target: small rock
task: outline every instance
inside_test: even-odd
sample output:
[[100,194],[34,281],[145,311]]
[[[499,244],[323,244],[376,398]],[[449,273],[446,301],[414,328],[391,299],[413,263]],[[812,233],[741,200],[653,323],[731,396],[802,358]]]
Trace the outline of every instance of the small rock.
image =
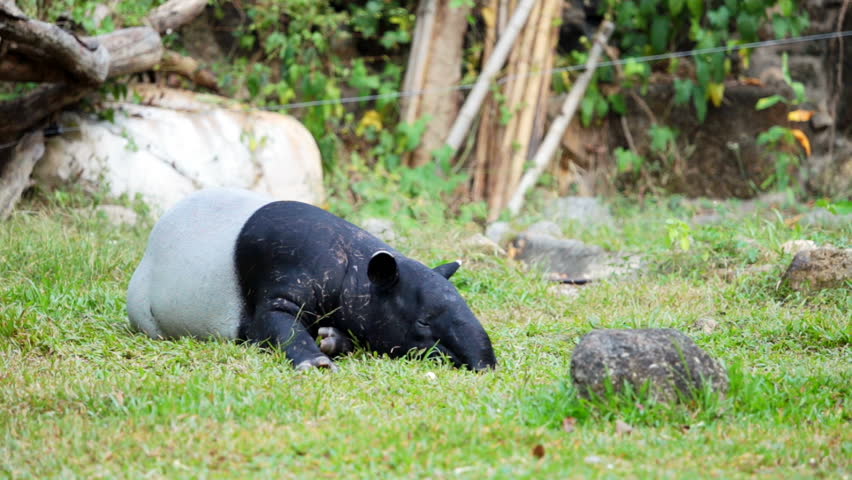
[[624,435],[632,433],[633,427],[620,419],[616,421],[615,429],[617,434]]
[[361,228],[362,228],[386,243],[391,243],[395,242],[397,238],[392,221],[386,219],[376,218],[368,218],[361,223]]
[[718,326],[718,322],[711,317],[700,317],[694,324],[694,328],[701,330],[704,334],[709,334],[714,332]]
[[117,226],[124,225],[135,225],[138,221],[138,214],[130,208],[118,205],[100,205],[94,209],[95,215],[103,216],[113,225]]
[[568,284],[556,284],[558,285],[553,285],[548,288],[548,291],[556,295],[560,295],[566,297],[570,299],[574,299],[579,298],[581,286],[574,285]]
[[580,197],[571,196],[556,199],[545,207],[544,214],[547,218],[555,222],[560,223],[567,221],[577,221],[581,223],[594,224],[610,224],[614,223],[613,218],[607,207],[601,204],[597,198],[589,197]]
[[810,240],[790,240],[781,245],[782,251],[787,254],[796,254],[804,250],[809,250],[813,249],[818,248],[817,244]]
[[506,251],[496,243],[484,235],[479,233],[477,233],[469,237],[462,241],[462,247],[465,248],[478,251],[485,253],[503,256],[506,256]]
[[808,226],[835,227],[852,224],[852,214],[834,214],[824,209],[817,209],[806,214],[799,222],[801,225]]
[[562,236],[562,229],[556,223],[549,221],[540,221],[535,223],[526,229],[525,234],[545,234],[554,237],[558,238]]
[[604,255],[604,250],[600,247],[586,244],[580,241],[572,239],[558,239],[546,234],[530,234],[524,233],[514,240],[512,245],[515,253],[515,258],[531,265],[535,265],[549,272],[562,274],[567,278],[573,280],[585,279],[587,270],[592,263]]
[[583,282],[605,278],[611,276],[628,274],[637,271],[641,265],[641,260],[638,256],[608,253],[598,246],[586,244],[574,239],[559,239],[547,234],[535,233],[525,233],[518,236],[512,243],[510,250],[513,257],[529,265],[535,266],[549,273],[548,278],[568,282]]
[[648,382],[651,394],[659,401],[672,402],[684,398],[691,398],[695,391],[704,389],[704,382],[708,382],[716,392],[727,392],[728,378],[724,368],[684,334],[674,329],[644,329],[628,330],[609,329],[593,331],[583,337],[574,352],[571,362],[571,374],[575,386],[582,395],[593,393],[598,396],[606,396],[607,382],[611,383],[616,392],[621,392],[626,382],[637,392]]
[[843,287],[846,282],[852,281],[852,249],[842,249],[831,247],[822,247],[817,249],[803,250],[796,254],[787,270],[782,277],[782,281],[788,282],[790,287],[797,291],[814,291],[822,289]]
[[493,222],[486,227],[485,236],[492,241],[500,245],[507,241],[512,232],[509,222]]
[[724,268],[714,269],[710,271],[711,274],[727,282],[733,282],[740,278],[745,276],[765,274],[771,272],[776,268],[773,265],[765,264],[759,265],[751,265],[745,268]]
[[425,374],[426,379],[433,382],[437,380],[437,375],[433,372],[430,371]]

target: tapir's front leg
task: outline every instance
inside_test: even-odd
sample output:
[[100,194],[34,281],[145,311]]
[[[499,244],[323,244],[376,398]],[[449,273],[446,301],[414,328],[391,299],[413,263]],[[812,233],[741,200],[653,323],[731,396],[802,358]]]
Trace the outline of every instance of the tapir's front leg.
[[265,309],[258,308],[254,317],[243,329],[241,335],[244,339],[265,346],[277,348],[285,352],[286,356],[290,359],[297,370],[302,370],[314,367],[336,369],[335,365],[326,355],[321,352],[315,341],[297,318],[298,313],[292,314],[281,308],[272,307]]
[[318,338],[320,341],[319,347],[322,352],[331,357],[348,354],[354,351],[354,344],[343,332],[333,327],[321,327],[318,331]]

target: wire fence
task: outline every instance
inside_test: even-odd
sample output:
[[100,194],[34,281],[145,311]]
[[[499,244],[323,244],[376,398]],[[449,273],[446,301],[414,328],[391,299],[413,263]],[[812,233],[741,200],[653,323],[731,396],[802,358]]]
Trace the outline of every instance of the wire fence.
[[[843,38],[852,36],[852,30],[846,31],[825,33],[782,39],[769,40],[728,46],[696,49],[644,56],[631,57],[602,62],[597,65],[597,69],[631,63],[649,63],[672,59],[720,53],[730,53],[742,50],[773,47]],[[390,92],[379,94],[345,97],[333,99],[323,99],[275,105],[248,106],[253,109],[268,111],[287,111],[321,106],[363,103],[381,100],[392,100],[420,96],[442,95],[472,89],[473,83],[416,90]],[[531,72],[521,75],[506,75],[494,81],[495,85],[503,85],[516,79],[584,70],[585,64],[580,64]],[[55,126],[57,132],[53,135],[60,135],[74,131],[80,131],[78,127]],[[0,144],[0,150],[11,148],[17,145],[18,141]]]

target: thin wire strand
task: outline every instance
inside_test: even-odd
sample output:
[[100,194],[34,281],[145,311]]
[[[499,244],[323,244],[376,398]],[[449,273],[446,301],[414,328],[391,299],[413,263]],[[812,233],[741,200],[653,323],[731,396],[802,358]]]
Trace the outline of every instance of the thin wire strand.
[[[769,40],[729,46],[697,49],[606,61],[598,64],[596,68],[600,68],[631,63],[647,63],[670,59],[737,51],[746,49],[788,45],[800,43],[841,38],[852,36],[852,30],[846,31],[817,34],[784,39]],[[360,96],[345,97],[338,99],[324,99],[258,107],[253,108],[257,110],[274,111],[284,111],[321,106],[360,103],[381,100],[389,100],[419,96],[442,94],[472,89],[475,84],[460,84],[460,85],[405,91],[400,91]],[[541,75],[584,70],[585,64],[580,64],[534,72],[529,72],[523,75],[506,75],[495,81],[495,84],[503,85],[516,79]],[[19,141],[0,144],[0,151],[16,146]],[[60,127],[58,135],[79,129],[79,127]]]
[[[852,30],[848,31],[826,33],[783,39],[769,40],[737,45],[690,50],[607,61],[599,63],[597,68],[619,65],[624,65],[631,62],[646,63],[669,59],[718,53],[739,51],[745,49],[778,46],[852,36]],[[460,85],[417,90],[392,92],[362,96],[346,97],[339,99],[325,99],[259,107],[262,110],[288,110],[328,105],[357,103],[378,100],[387,100],[473,89],[475,84],[464,84]],[[585,64],[554,68],[544,71],[530,72],[523,75],[508,75],[500,78],[494,82],[501,85],[518,78],[572,71],[585,70]]]

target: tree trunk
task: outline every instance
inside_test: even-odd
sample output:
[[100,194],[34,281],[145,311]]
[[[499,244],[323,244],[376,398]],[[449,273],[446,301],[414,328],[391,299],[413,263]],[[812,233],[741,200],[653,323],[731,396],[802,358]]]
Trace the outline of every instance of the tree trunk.
[[[429,56],[425,63],[424,81],[422,89],[429,90],[455,86],[460,83],[464,35],[467,29],[467,17],[470,11],[470,6],[451,7],[451,0],[438,0],[431,39],[423,39],[429,43]],[[450,95],[432,96],[426,94],[420,99],[418,108],[414,118],[430,117],[429,123],[422,137],[420,145],[409,161],[412,166],[420,166],[429,162],[433,151],[442,147],[450,127],[458,112],[460,100],[460,93],[456,92]]]

